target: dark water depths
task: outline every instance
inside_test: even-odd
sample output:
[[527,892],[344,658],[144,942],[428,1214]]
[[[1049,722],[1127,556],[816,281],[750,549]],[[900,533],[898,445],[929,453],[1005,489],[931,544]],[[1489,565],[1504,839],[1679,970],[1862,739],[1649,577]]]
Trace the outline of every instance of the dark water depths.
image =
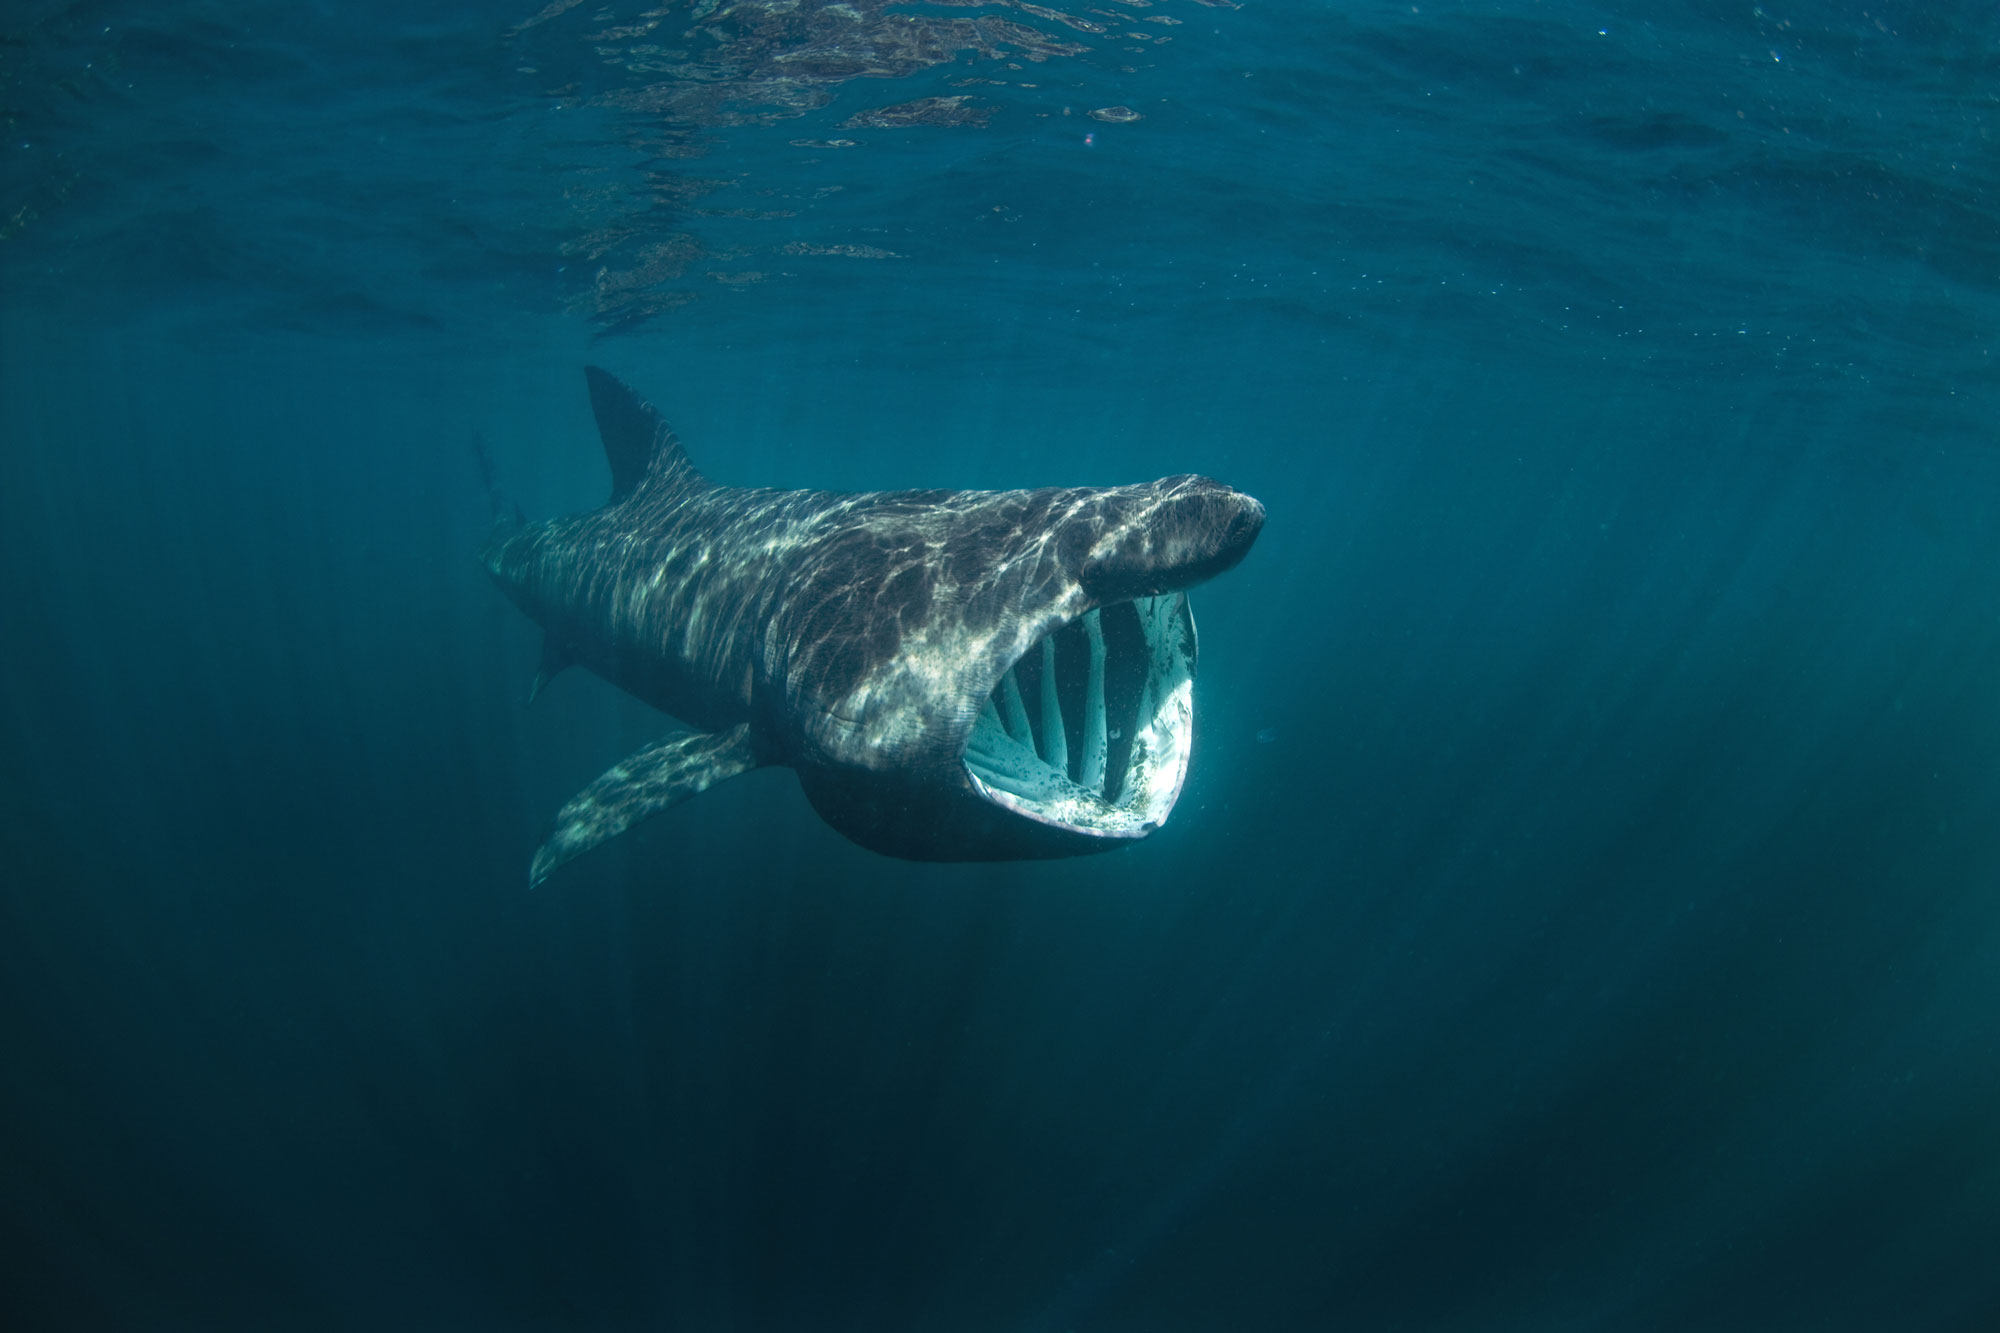
[[[280,5],[19,4],[0,23],[0,1139],[0,1307],[8,1328],[1369,1329],[1987,1329],[2000,1313],[2000,23],[1989,5],[1263,4],[659,6]],[[669,724],[579,672],[524,709],[537,641],[472,560],[490,519],[475,450],[531,516],[595,506],[607,486],[579,370],[606,364],[666,409],[699,465],[725,482],[846,488],[1111,483],[1200,470],[1260,496],[1271,519],[1246,564],[1193,596],[1203,636],[1197,756],[1174,821],[1141,847],[1084,862],[925,867],[873,857],[826,830],[783,770],[735,779],[528,892],[528,858],[562,800]]]

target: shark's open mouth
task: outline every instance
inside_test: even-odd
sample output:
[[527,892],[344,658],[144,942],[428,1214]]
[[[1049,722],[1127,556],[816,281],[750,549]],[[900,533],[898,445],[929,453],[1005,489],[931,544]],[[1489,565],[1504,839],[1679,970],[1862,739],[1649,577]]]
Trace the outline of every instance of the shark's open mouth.
[[1005,673],[988,698],[968,740],[964,762],[977,790],[990,801],[1029,818],[1101,838],[1143,837],[1163,823],[1178,797],[1188,765],[1192,738],[1192,685],[1196,656],[1195,628],[1185,594],[1176,592],[1097,609],[1045,636]]

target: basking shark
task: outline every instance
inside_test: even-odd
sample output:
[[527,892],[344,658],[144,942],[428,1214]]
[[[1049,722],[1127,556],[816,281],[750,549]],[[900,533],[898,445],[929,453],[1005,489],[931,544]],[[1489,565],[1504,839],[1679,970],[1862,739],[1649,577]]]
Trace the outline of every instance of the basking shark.
[[1132,486],[995,491],[920,490],[862,493],[733,488],[705,479],[655,409],[606,371],[585,371],[613,482],[609,502],[592,512],[498,529],[481,558],[509,598],[546,631],[536,693],[557,671],[578,664],[691,727],[625,757],[565,805],[533,862],[530,881],[717,782],[764,765],[792,766],[816,811],[847,838],[882,853],[919,860],[994,860],[1079,854],[1123,846],[1161,827],[1178,798],[1191,755],[1196,636],[1185,590],[1234,566],[1250,550],[1265,517],[1260,502],[1208,478],[1184,475]]

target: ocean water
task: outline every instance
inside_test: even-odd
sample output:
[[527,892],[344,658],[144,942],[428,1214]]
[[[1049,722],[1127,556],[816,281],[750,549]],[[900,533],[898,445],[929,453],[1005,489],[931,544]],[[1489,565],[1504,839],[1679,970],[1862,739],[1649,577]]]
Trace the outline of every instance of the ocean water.
[[[1991,5],[1896,0],[1628,3],[979,3],[14,0],[0,24],[0,1316],[8,1329],[1148,1330],[1982,1330],[2000,1327],[2000,21]],[[528,860],[563,800],[672,723],[581,671],[526,706],[538,637],[476,564],[497,491],[534,518],[600,505],[609,484],[580,369],[605,365],[659,404],[705,471],[731,484],[852,489],[1110,484],[1201,471],[1261,497],[1270,518],[1248,560],[1192,596],[1203,635],[1196,758],[1173,820],[1133,849],[1074,861],[922,866],[872,855],[828,830],[783,769],[731,780],[528,889]]]

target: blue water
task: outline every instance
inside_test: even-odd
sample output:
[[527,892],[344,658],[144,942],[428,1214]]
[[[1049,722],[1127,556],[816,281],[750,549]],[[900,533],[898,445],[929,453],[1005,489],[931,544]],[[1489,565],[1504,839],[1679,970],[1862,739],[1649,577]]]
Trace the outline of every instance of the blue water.
[[[1974,3],[1201,3],[609,6],[20,0],[0,33],[0,1319],[8,1329],[1986,1330],[2000,1322],[2000,15]],[[579,371],[606,365],[662,406],[699,465],[723,482],[843,488],[1117,483],[1199,470],[1263,498],[1270,521],[1247,562],[1193,597],[1203,636],[1196,763],[1174,820],[1143,846],[1087,861],[935,867],[878,858],[829,832],[782,769],[727,782],[528,891],[528,858],[563,800],[669,723],[579,671],[526,708],[537,638],[472,559],[492,517],[476,458],[532,517],[596,506],[609,485]]]

